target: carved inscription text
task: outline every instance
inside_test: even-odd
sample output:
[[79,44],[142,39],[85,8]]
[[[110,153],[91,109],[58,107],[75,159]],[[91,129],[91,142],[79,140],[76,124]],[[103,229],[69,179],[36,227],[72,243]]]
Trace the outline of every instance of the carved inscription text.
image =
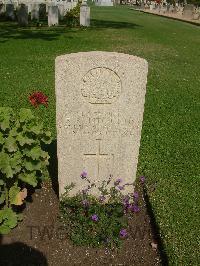
[[115,113],[107,111],[91,111],[85,112],[81,112],[67,117],[63,116],[62,124],[63,124],[65,129],[68,134],[73,135],[85,135],[98,137],[100,136],[115,135],[119,135],[126,136],[134,134],[134,127],[135,123],[133,117],[124,116],[117,112]]

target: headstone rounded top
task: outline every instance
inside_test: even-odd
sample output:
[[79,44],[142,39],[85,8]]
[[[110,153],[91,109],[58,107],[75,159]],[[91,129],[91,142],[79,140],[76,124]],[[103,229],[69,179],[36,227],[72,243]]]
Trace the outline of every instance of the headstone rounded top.
[[[100,51],[91,51],[89,52],[83,52],[73,53],[57,56],[55,61],[58,63],[61,61],[68,59],[79,58],[80,60],[86,58],[93,57],[94,62],[95,60],[95,58],[99,58],[110,57],[120,58],[120,60],[124,60],[123,59],[128,62],[130,62],[130,60],[134,60],[134,63],[138,63],[137,62],[141,64],[142,62],[148,66],[148,64],[146,60],[137,56],[132,55],[128,54],[120,53],[116,52]],[[98,64],[98,61],[95,62]]]

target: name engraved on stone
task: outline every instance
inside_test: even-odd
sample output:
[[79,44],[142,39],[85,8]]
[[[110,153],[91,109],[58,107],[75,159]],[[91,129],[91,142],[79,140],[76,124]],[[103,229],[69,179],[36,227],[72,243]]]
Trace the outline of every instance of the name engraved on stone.
[[116,135],[126,136],[129,135],[133,135],[134,121],[133,117],[125,117],[121,114],[117,113],[102,111],[93,111],[83,112],[83,111],[74,116],[73,115],[73,119],[64,116],[62,119],[62,122],[67,133],[72,136],[81,135],[89,135],[97,137],[99,136]]
[[88,71],[86,75],[83,77],[81,85],[81,91],[82,95],[89,103],[94,104],[110,104],[116,101],[119,97],[121,93],[121,81],[118,75],[112,70],[108,68],[102,67],[98,67],[92,69]]

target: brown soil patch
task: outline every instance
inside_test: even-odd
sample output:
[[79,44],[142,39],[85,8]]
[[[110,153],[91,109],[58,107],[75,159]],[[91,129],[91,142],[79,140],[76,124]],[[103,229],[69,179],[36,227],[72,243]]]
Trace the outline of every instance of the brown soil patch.
[[161,265],[161,260],[158,249],[152,249],[152,243],[155,243],[151,226],[150,218],[147,213],[146,205],[142,196],[141,205],[142,207],[140,212],[129,218],[129,234],[121,249],[111,250],[104,248],[99,249],[73,246],[73,244],[67,239],[63,229],[57,218],[59,210],[58,199],[50,183],[45,183],[41,189],[37,189],[32,196],[32,200],[26,204],[26,208],[23,213],[24,217],[23,221],[14,229],[10,235],[2,237],[0,249],[0,265],[5,266],[24,266],[35,265],[39,266],[48,265],[56,266],[87,265],[131,265],[138,266],[145,265],[149,266],[154,265]]

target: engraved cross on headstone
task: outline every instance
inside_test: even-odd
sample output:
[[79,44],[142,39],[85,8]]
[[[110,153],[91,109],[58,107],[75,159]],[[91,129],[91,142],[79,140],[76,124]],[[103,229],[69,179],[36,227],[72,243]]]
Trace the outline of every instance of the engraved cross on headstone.
[[[102,152],[101,147],[101,139],[97,139],[98,143],[97,150],[97,152],[93,153],[85,153],[84,156],[88,158],[96,159],[97,161],[97,177],[99,181],[99,178],[103,178],[100,175],[101,160],[104,159],[106,159],[107,162],[110,163],[110,156],[112,156],[112,163],[113,165],[114,158],[114,154],[110,154]],[[111,164],[110,167],[112,167]],[[109,169],[110,171],[112,170],[110,169]],[[109,174],[111,174],[110,172]]]

